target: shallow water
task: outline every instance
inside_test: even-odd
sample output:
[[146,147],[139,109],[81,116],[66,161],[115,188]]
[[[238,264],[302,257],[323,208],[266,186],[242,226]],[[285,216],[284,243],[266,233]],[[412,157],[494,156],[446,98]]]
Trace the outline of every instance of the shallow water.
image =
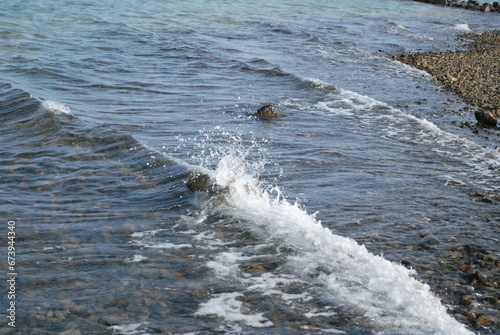
[[[464,122],[474,122],[472,112],[453,95],[440,89],[429,75],[389,59],[392,54],[421,50],[441,50],[458,47],[457,35],[463,32],[479,32],[498,27],[499,15],[438,7],[410,1],[365,1],[354,6],[348,1],[264,2],[191,1],[188,6],[181,2],[89,1],[54,4],[41,1],[5,2],[0,24],[0,124],[3,143],[0,152],[0,212],[5,221],[3,245],[7,246],[8,220],[16,221],[16,330],[3,324],[0,333],[51,334],[75,330],[85,334],[301,334],[305,333],[386,334],[434,334],[499,333],[499,324],[484,321],[498,319],[499,155],[498,130],[460,127]],[[185,185],[190,176],[200,171],[210,175],[215,183],[208,191],[194,194]],[[276,106],[281,116],[274,119],[258,119],[251,114],[268,102]],[[10,300],[6,286],[0,298],[4,317]]]

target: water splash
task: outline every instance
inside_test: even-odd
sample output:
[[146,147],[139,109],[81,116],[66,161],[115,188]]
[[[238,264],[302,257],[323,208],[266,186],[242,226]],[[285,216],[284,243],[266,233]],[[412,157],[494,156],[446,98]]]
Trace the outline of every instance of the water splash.
[[65,105],[64,104],[57,101],[47,100],[46,100],[42,102],[42,107],[52,112],[57,115],[63,114],[72,115],[70,108]]
[[[278,189],[265,186],[251,173],[243,153],[234,153],[222,157],[212,175],[217,186],[223,190],[224,200],[217,203],[213,211],[233,218],[246,229],[257,231],[265,242],[294,251],[279,256],[285,258],[280,270],[266,273],[260,276],[243,276],[239,265],[249,258],[241,254],[241,248],[222,252],[207,264],[219,278],[240,282],[248,292],[277,296],[282,300],[299,302],[311,299],[310,292],[313,287],[319,287],[320,293],[335,305],[354,310],[367,328],[380,332],[431,333],[438,334],[471,334],[468,330],[449,315],[439,299],[431,293],[429,286],[416,280],[413,271],[370,253],[364,246],[357,244],[354,240],[337,235],[323,226],[320,221],[299,206],[286,200]],[[236,299],[244,293],[234,292],[214,296],[199,308],[197,315],[216,315],[223,318],[228,322],[241,321],[250,326],[268,327],[272,324],[260,314],[236,317],[235,312],[241,310],[241,305]],[[306,285],[301,294],[291,295],[279,289],[286,281]],[[318,309],[309,309],[304,314],[318,313]],[[222,305],[230,306],[230,310],[222,309]],[[319,312],[330,313],[327,309]]]

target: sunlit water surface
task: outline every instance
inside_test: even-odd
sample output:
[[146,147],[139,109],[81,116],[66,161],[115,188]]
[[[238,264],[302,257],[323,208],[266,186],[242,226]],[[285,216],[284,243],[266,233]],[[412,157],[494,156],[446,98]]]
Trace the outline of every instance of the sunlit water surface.
[[[131,1],[3,1],[0,22],[0,124],[2,143],[0,154],[0,210],[7,244],[7,221],[16,221],[16,330],[21,334],[184,334],[459,334],[500,332],[498,323],[478,322],[479,315],[488,320],[498,319],[499,158],[497,130],[460,127],[465,122],[474,123],[472,111],[452,94],[441,90],[429,75],[392,60],[389,56],[410,51],[438,51],[458,47],[457,35],[466,32],[480,32],[499,27],[499,16],[399,0],[345,1]],[[209,175],[215,185],[195,195],[185,183],[199,171]],[[281,115],[276,119],[259,119],[251,115],[264,104],[273,104]],[[0,334],[12,333],[6,323],[7,287],[0,298],[4,320]]]

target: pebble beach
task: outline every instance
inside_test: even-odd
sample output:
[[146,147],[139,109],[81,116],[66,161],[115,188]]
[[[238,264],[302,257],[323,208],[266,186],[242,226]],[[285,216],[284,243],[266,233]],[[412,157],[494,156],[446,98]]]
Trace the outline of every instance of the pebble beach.
[[500,114],[500,30],[494,30],[479,34],[469,33],[461,35],[459,38],[464,41],[463,50],[436,52],[411,53],[398,56],[397,60],[429,73],[442,83],[445,88],[453,92],[469,104],[478,107],[482,112],[491,113],[497,120]]

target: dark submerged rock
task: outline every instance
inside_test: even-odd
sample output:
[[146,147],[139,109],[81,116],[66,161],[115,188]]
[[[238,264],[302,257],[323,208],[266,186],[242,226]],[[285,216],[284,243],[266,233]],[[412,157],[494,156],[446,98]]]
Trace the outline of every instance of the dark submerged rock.
[[488,280],[483,273],[480,272],[476,269],[470,269],[466,274],[467,277],[472,285],[484,284],[488,283]]
[[271,118],[279,116],[274,106],[272,105],[265,105],[257,110],[257,112],[253,115],[255,116],[263,118]]
[[197,192],[206,191],[209,189],[212,184],[212,180],[209,175],[202,173],[198,173],[188,180],[187,185],[187,186],[191,191],[196,193]]
[[491,111],[487,110],[479,110],[475,112],[475,116],[479,124],[487,126],[496,126],[498,122],[497,118],[495,116]]

